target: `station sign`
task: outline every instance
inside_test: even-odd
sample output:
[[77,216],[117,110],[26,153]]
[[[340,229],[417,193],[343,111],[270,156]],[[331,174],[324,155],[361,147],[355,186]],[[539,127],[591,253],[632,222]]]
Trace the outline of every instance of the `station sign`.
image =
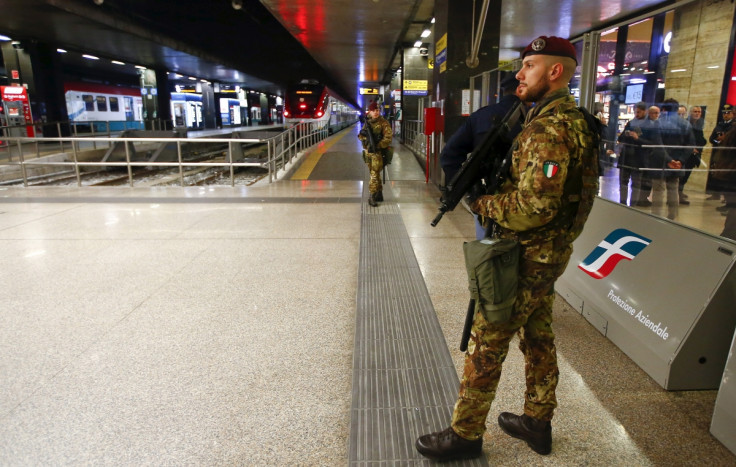
[[435,47],[436,54],[435,55],[435,61],[434,66],[439,65],[440,73],[446,72],[447,66],[447,32],[436,42]]
[[364,88],[363,87],[359,88],[360,95],[378,95],[379,93],[379,89],[377,88]]
[[416,80],[405,79],[403,82],[404,95],[424,96],[428,95],[428,80]]

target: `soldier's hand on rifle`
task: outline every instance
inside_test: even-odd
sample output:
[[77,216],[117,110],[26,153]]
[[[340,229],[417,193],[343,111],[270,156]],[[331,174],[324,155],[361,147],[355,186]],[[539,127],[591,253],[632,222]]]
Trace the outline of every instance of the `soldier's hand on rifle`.
[[468,191],[464,197],[464,200],[468,207],[470,208],[475,201],[481,196],[486,194],[485,186],[480,182],[475,183]]

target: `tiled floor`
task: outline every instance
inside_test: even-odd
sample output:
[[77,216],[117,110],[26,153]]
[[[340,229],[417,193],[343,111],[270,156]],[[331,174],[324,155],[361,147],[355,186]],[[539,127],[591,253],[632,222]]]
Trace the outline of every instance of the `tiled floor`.
[[[0,465],[347,465],[347,459],[363,182],[354,180],[306,180],[287,180],[245,188],[0,188],[0,405]],[[511,350],[489,419],[484,451],[491,465],[736,465],[736,458],[708,433],[716,391],[665,392],[620,351],[558,297],[555,318],[561,372],[552,455],[543,458],[501,432],[494,421],[499,412],[521,408],[523,391],[523,362],[519,351]],[[461,210],[447,214],[435,229],[429,225],[436,212],[437,189],[427,183],[412,155],[402,148],[388,172],[390,186],[455,365],[459,370],[463,355],[457,350],[468,293],[460,245],[475,235],[469,215]],[[337,134],[328,149],[359,159],[353,128]]]

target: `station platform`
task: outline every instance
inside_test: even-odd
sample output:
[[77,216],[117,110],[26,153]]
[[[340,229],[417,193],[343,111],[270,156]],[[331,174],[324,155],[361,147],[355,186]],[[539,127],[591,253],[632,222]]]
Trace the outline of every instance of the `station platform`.
[[[438,189],[426,181],[416,156],[396,142],[394,162],[386,169],[385,202],[374,209],[367,204],[367,170],[361,159],[356,127],[351,126],[314,147],[278,182],[239,187],[94,188],[0,187],[0,317],[0,465],[393,465],[432,465],[413,449],[416,436],[447,427],[464,355],[458,349],[468,297],[461,243],[474,238],[473,218],[461,208],[445,215],[436,228],[429,226],[437,211]],[[524,395],[523,358],[513,342],[488,421],[482,460],[446,465],[611,465],[615,466],[736,465],[736,457],[708,433],[717,391],[666,392],[558,296],[554,310],[560,377],[551,455],[543,457],[501,432],[495,421],[500,411],[520,412]]]

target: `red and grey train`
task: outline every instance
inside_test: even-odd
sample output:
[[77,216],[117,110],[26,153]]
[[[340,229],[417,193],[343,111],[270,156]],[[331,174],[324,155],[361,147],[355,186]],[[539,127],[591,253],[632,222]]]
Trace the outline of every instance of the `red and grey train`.
[[360,113],[344,101],[326,86],[314,80],[303,80],[298,84],[288,88],[284,101],[284,109],[283,113],[286,125],[291,125],[299,123],[317,123],[321,127],[327,127],[329,133],[331,134],[355,123],[358,119]]

